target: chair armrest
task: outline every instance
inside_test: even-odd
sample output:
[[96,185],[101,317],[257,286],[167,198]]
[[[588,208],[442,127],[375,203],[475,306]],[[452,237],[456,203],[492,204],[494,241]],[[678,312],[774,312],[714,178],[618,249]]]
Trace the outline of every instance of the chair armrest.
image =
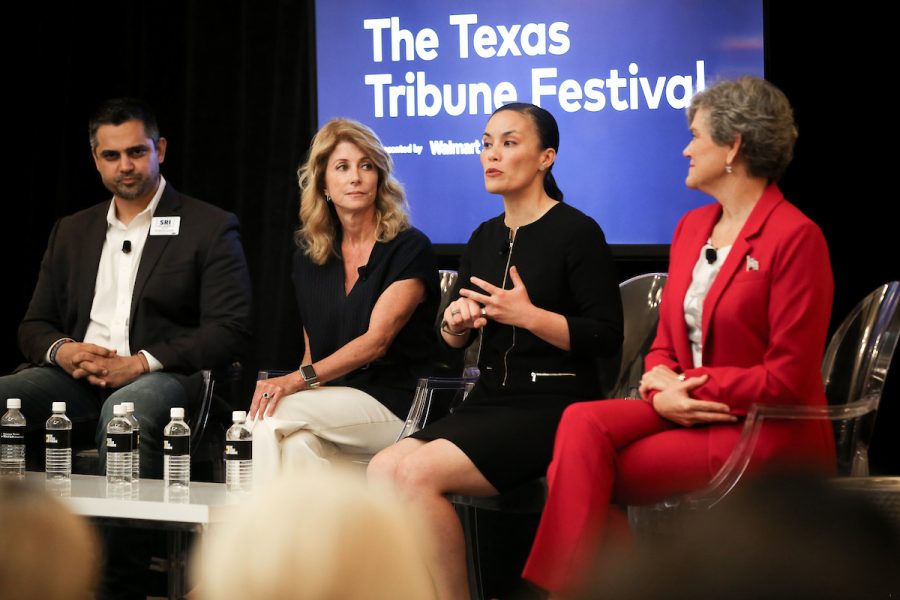
[[259,370],[257,374],[257,380],[266,380],[266,379],[278,377],[286,375],[294,371],[276,369],[266,369],[262,370]]
[[518,514],[538,514],[542,512],[545,504],[547,493],[547,482],[545,477],[540,477],[526,482],[511,490],[492,496],[472,496],[457,494],[451,494],[446,497],[455,505],[469,507],[477,509]]
[[878,397],[872,394],[858,401],[836,406],[777,405],[767,404],[753,404],[748,419],[755,412],[757,418],[798,419],[811,420],[826,420],[837,421],[858,418],[867,414],[878,408]]
[[418,380],[413,401],[403,427],[397,438],[398,441],[422,429],[428,421],[431,411],[434,392],[438,390],[461,391],[463,401],[477,380],[477,377],[447,378],[432,378],[422,378]]
[[199,446],[201,439],[206,428],[211,410],[213,394],[215,386],[215,380],[213,376],[213,371],[209,369],[203,369],[201,373],[202,380],[199,407],[192,425],[190,444],[190,451],[193,456]]
[[712,507],[723,499],[739,482],[751,460],[765,420],[779,419],[796,420],[825,420],[835,422],[855,420],[877,410],[879,398],[878,394],[871,394],[857,401],[837,406],[818,406],[755,404],[751,406],[738,442],[728,459],[706,487],[702,490],[685,495],[684,502],[697,507]]

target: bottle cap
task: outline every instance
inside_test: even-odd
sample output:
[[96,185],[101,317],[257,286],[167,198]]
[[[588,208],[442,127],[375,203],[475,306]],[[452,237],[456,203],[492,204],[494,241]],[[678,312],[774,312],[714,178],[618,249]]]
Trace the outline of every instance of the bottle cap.
[[125,407],[121,404],[116,404],[113,408],[113,412],[114,416],[118,417],[120,416],[124,416],[126,413]]
[[66,403],[62,401],[56,401],[52,403],[52,411],[55,412],[65,412],[66,408]]
[[21,409],[21,399],[15,398],[9,398],[6,405],[8,409]]
[[233,422],[237,423],[246,421],[246,411],[233,411],[232,416]]
[[126,412],[134,412],[134,403],[132,402],[124,402],[120,403],[125,407]]
[[174,407],[170,409],[170,417],[174,419],[183,419],[185,415],[184,407]]

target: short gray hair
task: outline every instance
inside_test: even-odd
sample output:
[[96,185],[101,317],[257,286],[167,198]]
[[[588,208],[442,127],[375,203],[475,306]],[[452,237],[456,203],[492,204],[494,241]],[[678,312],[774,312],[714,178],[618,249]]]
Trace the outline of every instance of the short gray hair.
[[798,134],[790,104],[783,92],[771,83],[755,76],[745,76],[736,80],[720,82],[694,96],[688,109],[688,122],[692,123],[696,112],[702,108],[708,110],[708,121],[714,143],[724,145],[731,144],[739,134],[742,140],[739,155],[751,176],[764,178],[773,182],[780,179],[793,158],[793,150]]

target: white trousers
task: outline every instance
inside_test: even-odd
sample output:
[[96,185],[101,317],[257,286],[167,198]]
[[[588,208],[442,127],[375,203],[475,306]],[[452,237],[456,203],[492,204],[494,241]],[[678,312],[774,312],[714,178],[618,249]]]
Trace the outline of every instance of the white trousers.
[[283,470],[296,470],[324,466],[335,460],[347,459],[347,455],[373,455],[393,443],[401,430],[404,422],[370,395],[354,388],[333,386],[325,386],[288,395],[280,400],[272,416],[256,420],[253,426],[253,466],[255,483],[266,483]]

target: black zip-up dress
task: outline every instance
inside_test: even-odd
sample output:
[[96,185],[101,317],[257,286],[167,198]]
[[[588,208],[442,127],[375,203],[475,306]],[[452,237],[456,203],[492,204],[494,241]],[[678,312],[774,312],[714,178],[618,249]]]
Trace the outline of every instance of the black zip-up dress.
[[447,439],[459,447],[498,490],[504,491],[544,474],[551,458],[555,431],[564,408],[573,402],[602,398],[617,376],[623,329],[621,299],[611,254],[597,222],[568,204],[558,203],[533,223],[519,227],[513,238],[501,215],[481,224],[472,235],[463,254],[454,299],[458,298],[460,286],[485,293],[469,281],[474,275],[499,287],[513,288],[507,270],[515,265],[534,305],[567,317],[572,350],[566,351],[545,342],[527,330],[489,321],[483,332],[479,361],[480,379],[464,403],[451,414],[431,424],[411,437],[424,440]]

